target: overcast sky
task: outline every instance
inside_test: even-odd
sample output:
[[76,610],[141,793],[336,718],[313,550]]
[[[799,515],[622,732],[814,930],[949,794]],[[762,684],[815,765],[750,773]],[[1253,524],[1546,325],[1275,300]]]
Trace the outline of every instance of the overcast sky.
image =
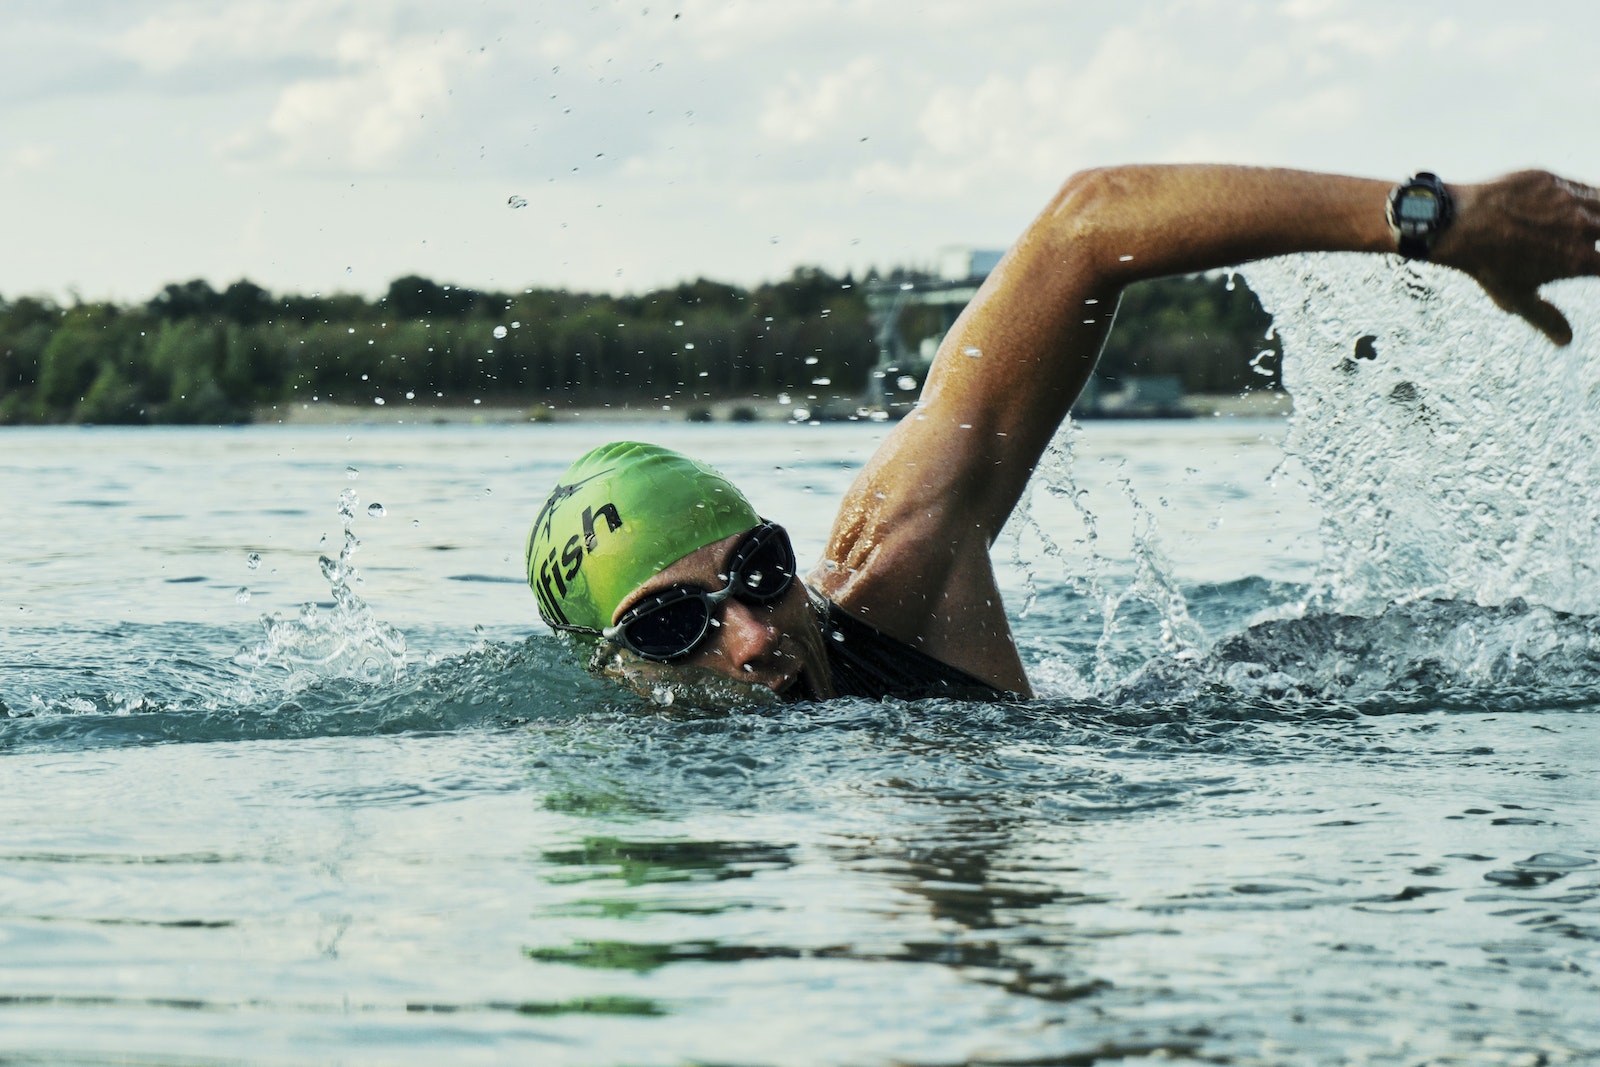
[[701,276],[745,284],[784,277],[799,263],[840,271],[934,262],[944,246],[1004,247],[1071,170],[1111,162],[1215,160],[1302,166],[1397,178],[1422,166],[1463,181],[1533,164],[1600,180],[1600,4],[1359,0],[852,0],[0,0],[0,295],[144,301],[166,283],[202,277],[219,287],[244,276],[276,292],[383,291],[392,277],[415,272],[442,282],[500,289],[545,286],[637,292]]

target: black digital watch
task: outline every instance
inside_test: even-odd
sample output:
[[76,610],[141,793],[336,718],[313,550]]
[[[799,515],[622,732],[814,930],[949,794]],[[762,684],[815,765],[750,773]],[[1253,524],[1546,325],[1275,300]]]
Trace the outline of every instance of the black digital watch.
[[1396,240],[1399,253],[1409,259],[1428,259],[1435,241],[1449,226],[1454,217],[1454,201],[1444,182],[1432,172],[1421,171],[1395,187],[1389,194],[1387,205],[1387,221]]

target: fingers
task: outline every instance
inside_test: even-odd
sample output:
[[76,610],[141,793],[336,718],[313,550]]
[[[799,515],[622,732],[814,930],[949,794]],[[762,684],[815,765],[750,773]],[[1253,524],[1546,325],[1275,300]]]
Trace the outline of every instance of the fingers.
[[1522,318],[1558,346],[1566,346],[1571,342],[1573,334],[1570,324],[1562,312],[1535,292],[1508,292],[1497,287],[1485,286],[1485,290],[1496,305],[1505,311]]
[[1600,269],[1600,189],[1564,179],[1556,178],[1556,185],[1574,199],[1577,208],[1579,241],[1583,242],[1588,269],[1592,272]]
[[1563,313],[1549,302],[1534,295],[1531,299],[1509,309],[1529,322],[1558,346],[1566,346],[1571,342],[1573,335],[1572,328]]
[[1593,202],[1600,202],[1600,189],[1567,179],[1557,177],[1555,180],[1558,187],[1577,198],[1581,200],[1587,200]]

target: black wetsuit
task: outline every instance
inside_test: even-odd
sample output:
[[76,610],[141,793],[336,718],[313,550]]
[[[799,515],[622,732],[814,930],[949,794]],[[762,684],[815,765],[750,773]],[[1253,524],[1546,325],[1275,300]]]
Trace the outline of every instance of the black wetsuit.
[[965,700],[999,700],[1009,695],[993,686],[889,636],[829,602],[824,627],[824,641],[833,685],[838,695],[878,699],[886,696],[906,700],[940,697]]

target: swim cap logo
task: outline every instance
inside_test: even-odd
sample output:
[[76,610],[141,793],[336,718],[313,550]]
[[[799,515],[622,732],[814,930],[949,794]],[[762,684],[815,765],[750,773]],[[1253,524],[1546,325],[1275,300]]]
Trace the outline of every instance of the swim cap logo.
[[[581,532],[572,534],[559,549],[553,545],[538,566],[533,588],[542,613],[552,624],[567,625],[569,621],[559,600],[567,596],[568,586],[578,574],[586,557],[599,547],[597,521],[603,517],[608,533],[614,533],[622,527],[623,520],[615,504],[608,502],[596,507],[585,507],[582,514]],[[558,485],[535,520],[534,529],[541,540],[553,540],[553,522],[556,510],[585,484],[612,472],[608,469],[569,485]]]
[[557,484],[533,522],[534,537],[548,538],[552,536],[551,526],[556,508],[563,502],[576,493],[584,484],[613,473],[612,467],[570,484]]

